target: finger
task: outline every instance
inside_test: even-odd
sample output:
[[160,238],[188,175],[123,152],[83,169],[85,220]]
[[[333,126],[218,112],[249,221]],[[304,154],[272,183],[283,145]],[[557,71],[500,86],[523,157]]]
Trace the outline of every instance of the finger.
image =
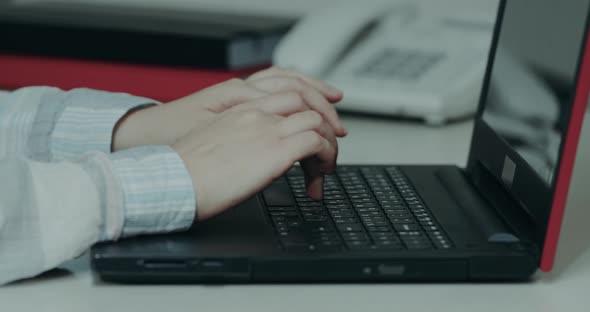
[[330,143],[330,148],[329,150],[331,154],[326,157],[320,158],[322,159],[316,159],[316,163],[319,160],[320,168],[322,173],[330,174],[335,170],[336,166],[336,161],[338,153],[338,144],[336,138],[332,129],[329,125],[323,122],[315,131],[319,134]]
[[194,103],[208,103],[208,109],[214,112],[222,112],[239,104],[257,99],[268,95],[268,92],[256,88],[248,84],[244,81],[236,78],[215,85],[202,90],[201,91],[175,101],[170,103],[183,103],[187,105],[194,105]]
[[259,110],[268,113],[286,117],[295,113],[302,112],[310,109],[299,94],[288,92],[289,93],[272,94],[256,100],[241,104],[233,109],[238,111]]
[[277,147],[277,154],[280,155],[277,159],[288,159],[291,165],[298,161],[300,161],[312,157],[316,157],[319,159],[330,153],[331,146],[330,142],[315,131],[309,129],[308,131],[300,132],[284,138],[280,142]]
[[296,91],[301,95],[307,106],[323,115],[334,128],[335,132],[338,136],[345,136],[347,132],[336,111],[334,108],[318,90],[306,82],[304,80],[292,77],[269,77],[265,78],[257,79],[247,82],[255,88],[271,93],[282,92],[291,92]]
[[322,124],[324,122],[322,116],[318,113],[314,111],[309,110],[301,112],[289,116],[281,121],[278,126],[279,137],[283,138],[297,133],[306,131],[311,130],[319,132]]
[[344,126],[338,114],[332,105],[330,105],[318,92],[308,89],[301,92],[305,102],[315,111],[319,112],[332,127],[337,135],[341,137],[346,136],[348,132]]
[[304,171],[306,184],[309,196],[317,200],[321,200],[323,193],[323,179],[324,173],[321,169],[321,162],[323,158],[328,158],[332,156],[331,144],[324,138],[314,131],[304,131],[283,139],[280,145],[280,153],[283,153],[283,159],[290,159],[290,165],[297,161],[301,161],[302,167]]
[[297,113],[284,119],[279,122],[279,136],[283,138],[297,133],[312,130],[318,133],[323,139],[327,140],[330,146],[324,151],[318,157],[320,161],[321,169],[323,173],[331,173],[335,170],[338,151],[338,144],[331,127],[325,123],[321,117],[316,113],[312,111],[304,111],[306,112]]
[[[336,168],[336,161],[338,157],[338,144],[334,136],[330,137],[330,133],[326,131],[326,128],[320,126],[314,129],[310,124],[306,125],[302,122],[297,125],[293,124],[294,127],[297,127],[297,131],[291,133],[303,132],[312,130],[319,134],[323,139],[327,141],[329,146],[321,151],[318,155],[316,155],[319,170],[323,173],[332,173]],[[294,128],[290,128],[291,131],[295,130]]]
[[315,157],[311,157],[300,161],[302,169],[304,173],[305,184],[309,196],[313,199],[317,200],[321,200],[323,196],[324,171],[322,173],[320,161]]
[[298,72],[284,69],[277,67],[271,67],[271,68],[256,73],[247,78],[247,81],[251,81],[264,78],[282,76],[297,78],[301,79],[305,81],[319,90],[329,101],[334,102],[340,101],[342,99],[343,95],[342,91],[324,82],[307,76]]
[[330,143],[333,154],[330,158],[325,160],[321,162],[321,168],[322,172],[326,174],[330,174],[334,172],[336,168],[336,163],[338,152],[338,143],[333,131],[331,127],[324,122],[319,128],[318,133],[323,137]]
[[300,91],[302,85],[305,85],[316,90],[324,97],[330,99],[331,102],[336,102],[340,100],[342,96],[342,92],[338,90],[340,98],[336,98],[335,95],[327,91],[325,87],[320,87],[320,85],[324,85],[324,83],[316,80],[314,83],[312,78],[304,77],[295,73],[287,74],[282,74],[278,72],[265,75],[267,74],[256,74],[247,79],[246,82],[260,89],[270,93],[274,93],[284,91],[296,90]]

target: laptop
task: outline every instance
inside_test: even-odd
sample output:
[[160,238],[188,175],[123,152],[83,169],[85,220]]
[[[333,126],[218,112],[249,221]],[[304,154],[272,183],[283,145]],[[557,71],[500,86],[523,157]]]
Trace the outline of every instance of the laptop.
[[[92,248],[91,259],[95,271],[105,281],[133,283],[235,283],[298,282],[470,281],[527,280],[539,269],[546,272],[552,269],[565,203],[590,87],[590,39],[587,34],[590,0],[546,2],[547,11],[561,14],[567,11],[571,21],[568,32],[548,33],[539,43],[532,40],[539,24],[556,23],[553,19],[542,18],[518,0],[501,1],[473,134],[468,163],[464,169],[455,166],[373,165],[340,165],[334,175],[326,177],[323,201],[317,202],[306,196],[301,170],[295,167],[259,194],[216,217],[198,224],[187,232],[125,239],[114,243],[99,243]],[[530,48],[540,43],[545,49]]]

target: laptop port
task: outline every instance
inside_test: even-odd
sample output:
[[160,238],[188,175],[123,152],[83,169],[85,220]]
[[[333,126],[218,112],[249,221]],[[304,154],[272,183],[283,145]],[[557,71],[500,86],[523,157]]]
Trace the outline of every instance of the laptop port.
[[138,260],[138,265],[142,266],[149,269],[183,269],[188,266],[187,262],[184,260],[159,259],[158,259],[152,259],[148,260]]
[[226,266],[223,260],[202,260],[200,264],[200,268],[202,272],[218,272],[224,270]]

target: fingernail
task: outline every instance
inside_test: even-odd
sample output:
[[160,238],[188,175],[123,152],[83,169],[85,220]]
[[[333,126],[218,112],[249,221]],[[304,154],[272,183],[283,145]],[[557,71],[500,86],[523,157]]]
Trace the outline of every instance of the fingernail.
[[327,83],[325,83],[326,86],[329,92],[335,96],[340,96],[342,95],[342,91],[334,86],[331,85]]
[[348,135],[349,132],[348,131],[341,122],[340,128],[344,136]]

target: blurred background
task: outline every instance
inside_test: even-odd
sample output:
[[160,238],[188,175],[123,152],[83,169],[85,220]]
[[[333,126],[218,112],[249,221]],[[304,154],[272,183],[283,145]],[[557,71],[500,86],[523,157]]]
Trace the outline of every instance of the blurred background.
[[[437,126],[472,116],[476,110],[498,3],[497,0],[366,0],[361,3],[350,0],[0,0],[0,67],[4,68],[0,80],[0,89],[12,89],[29,85],[54,85],[62,88],[89,87],[113,91],[122,91],[168,101],[232,77],[240,77],[274,64],[294,69],[328,81],[344,89],[347,97],[339,108],[345,111],[413,119]],[[559,86],[576,65],[577,60],[567,57],[553,57],[562,51],[547,45],[571,45],[576,39],[578,26],[568,18],[586,0],[570,0],[558,4],[561,9],[556,15],[554,0],[510,0],[514,12],[521,10],[534,11],[536,19],[554,21],[543,25],[520,20],[522,33],[514,32],[507,40],[519,59],[545,74],[546,79]]]
[[[109,5],[127,7],[174,9],[214,12],[231,12],[258,16],[262,15],[292,18],[300,18],[306,14],[325,7],[335,7],[342,3],[351,2],[351,0],[300,0],[296,1],[286,0],[169,0],[165,1],[153,0],[30,0],[13,1],[9,0],[2,0],[6,2],[25,3],[40,3],[44,2],[55,3],[70,3],[77,4],[81,3],[103,5]],[[563,29],[550,29],[542,27],[538,29],[538,37],[527,38],[515,37],[514,41],[527,40],[534,41],[537,47],[542,47],[545,34],[556,34],[565,33],[570,34],[574,32],[566,31],[576,26],[571,24],[567,14],[561,15],[554,15],[550,4],[557,2],[552,0],[515,0],[513,4],[520,9],[536,11],[538,15],[548,19],[556,19],[562,21]],[[467,13],[480,10],[485,14],[493,14],[497,0],[413,0],[431,10],[448,9]],[[571,10],[575,10],[584,0],[575,0],[573,1],[566,1]],[[552,64],[548,65],[559,72],[561,64]],[[574,39],[567,36],[559,36],[559,40],[567,41]],[[524,49],[535,46],[523,42],[521,45]],[[366,0],[362,3],[370,6],[370,2],[383,2],[374,0]],[[394,4],[398,0],[390,0]]]

